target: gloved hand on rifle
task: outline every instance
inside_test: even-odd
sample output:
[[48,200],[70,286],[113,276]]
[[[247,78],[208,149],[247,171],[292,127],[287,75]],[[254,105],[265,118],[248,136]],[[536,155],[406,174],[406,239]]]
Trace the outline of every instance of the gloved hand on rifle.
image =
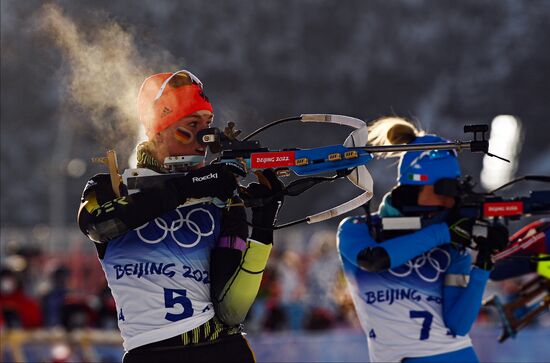
[[474,218],[468,218],[460,216],[457,209],[453,209],[449,211],[449,215],[447,218],[447,225],[448,225],[451,238],[450,242],[457,247],[464,248],[471,247],[472,243],[472,230],[474,225],[476,221]]
[[479,236],[475,236],[474,239],[478,252],[474,265],[485,270],[492,270],[494,266],[494,262],[492,260],[492,255],[499,252],[505,248],[509,241],[509,233],[507,227],[499,223],[496,223],[491,225],[487,225],[487,237]]
[[170,179],[166,184],[174,189],[179,201],[183,204],[188,198],[199,198],[208,197],[217,198],[222,201],[226,201],[233,196],[237,187],[237,180],[231,168],[222,164],[212,164],[202,168],[190,171],[189,173],[182,177]]
[[497,223],[490,225],[486,221],[470,218],[460,217],[457,210],[451,210],[447,222],[451,236],[451,243],[458,247],[465,248],[476,248],[478,252],[474,265],[485,270],[491,270],[494,266],[491,256],[495,253],[505,248],[508,243],[509,234],[507,229],[504,225]]
[[253,228],[250,238],[268,245],[273,242],[273,230],[269,229],[275,225],[276,217],[284,199],[282,192],[285,185],[281,182],[272,169],[267,169],[260,172],[258,170],[256,174],[259,182],[250,183],[247,187],[242,189],[240,192],[249,198],[260,198],[263,202],[261,206],[252,207],[252,220]]

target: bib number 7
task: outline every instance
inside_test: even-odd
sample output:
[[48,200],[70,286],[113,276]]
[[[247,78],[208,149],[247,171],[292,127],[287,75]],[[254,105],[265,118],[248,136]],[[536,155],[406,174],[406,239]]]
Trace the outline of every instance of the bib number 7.
[[426,311],[410,311],[410,318],[413,319],[424,319],[422,323],[422,327],[420,332],[420,336],[419,340],[425,340],[429,339],[429,335],[433,319],[433,315],[430,312]]
[[165,319],[173,322],[181,320],[190,317],[194,314],[194,310],[190,299],[186,297],[187,290],[183,289],[170,289],[164,288],[164,292],[165,308],[173,308],[179,310],[183,310],[179,313],[166,313]]

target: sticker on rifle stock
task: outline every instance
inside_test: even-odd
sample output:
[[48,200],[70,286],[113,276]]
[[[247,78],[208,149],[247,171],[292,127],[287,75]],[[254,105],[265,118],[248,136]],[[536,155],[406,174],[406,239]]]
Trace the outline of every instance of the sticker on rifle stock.
[[295,165],[295,153],[292,151],[285,152],[273,152],[255,153],[251,154],[251,166],[253,169],[260,168],[272,168],[289,167]]
[[485,217],[506,216],[519,215],[523,213],[523,202],[518,201],[516,202],[492,202],[483,204],[483,213]]

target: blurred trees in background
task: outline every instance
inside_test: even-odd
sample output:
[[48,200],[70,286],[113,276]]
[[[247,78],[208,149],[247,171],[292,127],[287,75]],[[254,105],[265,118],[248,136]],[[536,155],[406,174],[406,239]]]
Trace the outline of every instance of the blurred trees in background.
[[[547,36],[550,32],[550,2],[541,0],[522,1],[437,1],[419,0],[387,1],[296,1],[258,2],[250,0],[227,2],[218,0],[206,3],[199,1],[99,1],[83,2],[56,1],[66,16],[74,21],[83,37],[90,37],[107,24],[116,23],[131,36],[138,51],[153,72],[188,68],[200,77],[214,105],[218,126],[232,119],[245,134],[272,120],[304,113],[330,113],[350,115],[369,121],[383,115],[396,114],[417,120],[428,130],[450,138],[462,138],[462,124],[488,122],[497,114],[514,114],[524,122],[525,142],[519,165],[519,174],[542,174],[550,169],[547,114],[550,91],[550,49],[547,45]],[[134,141],[134,129],[123,135],[103,135],[94,128],[86,108],[71,103],[66,87],[71,64],[52,40],[39,31],[36,24],[41,1],[1,0],[1,222],[3,226],[31,226],[41,223],[73,226],[81,190],[87,178],[104,169],[89,163],[90,157],[102,155],[108,148],[118,148],[120,166],[125,168],[130,151],[106,141],[118,136]],[[264,145],[272,147],[310,147],[343,142],[349,130],[338,126],[290,125],[262,134]],[[337,204],[357,194],[355,187],[342,183],[309,193],[299,202],[290,200],[281,218],[290,219]],[[376,202],[394,182],[394,161],[373,161],[369,167],[375,179]],[[464,154],[462,161],[465,172],[479,178],[481,156]],[[106,109],[104,114],[107,125],[118,122]],[[116,78],[108,81],[115,88],[121,85]]]

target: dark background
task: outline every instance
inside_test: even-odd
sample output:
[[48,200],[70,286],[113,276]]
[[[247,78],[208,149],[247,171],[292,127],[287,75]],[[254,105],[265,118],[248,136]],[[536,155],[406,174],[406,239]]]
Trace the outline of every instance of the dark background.
[[[1,227],[31,227],[35,225],[74,226],[81,190],[87,179],[104,168],[89,162],[92,156],[101,156],[110,147],[118,150],[120,167],[125,169],[137,129],[132,101],[143,78],[153,73],[187,68],[201,78],[213,103],[218,126],[232,119],[246,134],[272,120],[307,113],[328,113],[349,115],[369,121],[385,115],[397,114],[417,121],[427,130],[452,139],[463,138],[462,126],[467,123],[489,123],[499,113],[519,116],[524,126],[524,141],[517,174],[550,174],[550,156],[548,115],[550,99],[550,1],[409,0],[393,1],[250,1],[51,1],[56,7],[44,9],[42,0],[1,0]],[[310,147],[341,143],[351,130],[340,126],[289,125],[263,133],[261,142],[270,147]],[[360,190],[343,181],[314,190],[297,199],[288,201],[280,219],[288,220],[325,209],[358,195]],[[375,181],[375,203],[393,185],[395,178],[395,159],[370,162],[369,167]],[[460,159],[465,173],[479,178],[482,155],[463,153]],[[63,28],[52,25],[51,12],[70,25]],[[78,37],[80,46],[69,45],[71,37]],[[516,193],[527,191],[533,184],[516,189]]]

